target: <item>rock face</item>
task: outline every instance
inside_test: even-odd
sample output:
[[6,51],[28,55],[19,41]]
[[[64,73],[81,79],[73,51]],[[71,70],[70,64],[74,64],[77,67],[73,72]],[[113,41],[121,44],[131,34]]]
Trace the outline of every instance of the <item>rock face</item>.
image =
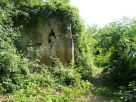
[[[22,37],[21,42],[23,47],[27,47],[28,50],[29,48],[29,52],[27,52],[27,56],[31,58],[32,57],[34,57],[34,55],[43,63],[47,65],[49,65],[53,64],[53,59],[57,57],[58,58],[59,58],[62,63],[62,64],[66,65],[69,64],[74,61],[74,45],[71,30],[71,26],[69,25],[66,26],[67,30],[67,31],[62,30],[63,25],[64,26],[61,21],[56,18],[51,18],[46,21],[42,19],[38,19],[36,27],[24,27],[22,31]],[[31,50],[32,49],[34,50]]]

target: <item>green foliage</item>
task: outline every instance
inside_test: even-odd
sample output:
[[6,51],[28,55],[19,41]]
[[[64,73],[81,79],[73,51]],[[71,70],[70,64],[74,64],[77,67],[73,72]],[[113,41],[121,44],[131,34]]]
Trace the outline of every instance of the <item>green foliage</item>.
[[[103,28],[99,29],[95,26],[90,27],[86,30],[79,16],[78,9],[70,5],[69,0],[50,0],[44,3],[40,0],[1,0],[0,3],[0,92],[14,92],[9,95],[11,101],[22,102],[29,102],[32,100],[35,102],[45,101],[50,102],[75,102],[77,97],[81,95],[85,95],[90,93],[90,88],[92,88],[92,84],[84,80],[92,81],[92,69],[94,66],[94,62],[99,67],[103,67],[104,69],[102,75],[106,81],[114,83],[113,85],[127,85],[129,81],[134,81],[136,78],[136,27],[135,19],[125,19],[113,22]],[[62,28],[62,32],[66,33],[69,29],[69,26],[71,26],[71,32],[72,32],[75,44],[75,61],[76,65],[75,68],[63,66],[60,62],[56,62],[54,67],[49,67],[42,65],[33,57],[31,60],[26,58],[22,53],[22,49],[24,49],[27,53],[26,49],[21,48],[20,39],[21,38],[20,33],[22,27],[27,28],[31,28],[35,29],[39,19],[44,21],[48,21],[52,17],[57,17],[63,24]],[[134,101],[135,99],[135,82],[129,84],[130,87],[126,90],[121,91],[121,102]],[[113,91],[106,88],[97,88],[94,93],[105,96],[113,96]],[[35,56],[37,56],[37,51],[36,53],[32,47],[28,50],[32,51]],[[37,36],[36,32],[33,37],[36,38]]]
[[[0,63],[0,83],[2,83],[2,85],[5,89],[6,92],[11,92],[15,90],[17,90],[23,87],[21,84],[22,82],[25,83],[25,81],[26,77],[28,72],[26,68],[28,67],[26,62],[25,59],[21,58],[21,56],[19,56],[16,52],[16,51],[13,46],[10,45],[13,43],[9,43],[6,41],[2,41],[1,39],[0,43],[1,41],[0,46],[1,44],[0,49],[0,60],[1,58]],[[11,40],[10,38],[9,40]],[[24,81],[22,81],[23,79]]]
[[0,55],[0,82],[4,88],[6,92],[11,92],[19,89],[24,87],[25,80],[27,77],[27,73],[30,72],[26,69],[28,66],[26,62],[28,60],[26,60],[19,55],[18,54],[16,50],[16,49],[13,44],[13,40],[16,39],[16,33],[10,26],[0,25]]
[[[74,36],[74,40],[77,41],[78,38],[82,30],[82,23],[81,23],[77,8],[70,6],[68,0],[59,2],[60,1],[54,2],[50,2],[41,4],[38,0],[2,0],[0,3],[0,93],[6,92],[13,94],[9,94],[9,100],[19,102],[32,102],[30,101],[37,102],[43,101],[50,102],[75,102],[76,98],[83,94],[89,94],[91,86],[93,85],[88,82],[82,81],[80,75],[77,71],[78,68],[75,69],[71,66],[68,67],[64,66],[60,63],[56,62],[55,67],[48,67],[39,63],[36,59],[27,59],[22,53],[22,49],[20,45],[20,40],[21,36],[20,33],[22,26],[30,28],[31,27],[35,28],[37,24],[39,18],[47,21],[51,17],[57,17],[64,25],[62,29],[63,32],[67,32],[69,30],[68,26],[70,25],[72,28],[72,33]],[[76,46],[78,47],[78,43],[76,41]],[[32,47],[31,51],[33,52],[34,50]],[[81,60],[84,60],[86,56],[82,56],[85,57]],[[91,64],[88,64],[88,68],[89,66]],[[89,62],[89,58],[87,61]],[[88,41],[84,42],[87,43]],[[86,47],[88,51],[88,48]],[[89,53],[89,51],[86,52]],[[81,53],[84,51],[80,52]]]
[[61,92],[57,91],[50,87],[45,87],[41,88],[43,87],[32,86],[27,89],[25,90],[22,90],[18,92],[11,96],[10,94],[10,101],[12,101],[16,100],[16,102],[23,102],[21,101],[25,102],[23,101],[27,102],[31,102],[33,99],[33,102],[45,101],[48,102],[75,102],[76,98],[80,95],[86,93],[85,89],[84,89],[80,87],[62,87],[62,88]]
[[79,51],[79,53],[83,55],[77,56],[82,58],[80,58],[81,60],[82,61],[77,63],[80,64],[81,63],[86,65],[82,65],[87,68],[90,67],[92,67],[93,63],[92,59],[93,61],[92,54],[92,50],[90,46],[91,46],[92,42],[92,37],[91,36],[86,34],[87,33],[82,33],[78,40],[79,48],[80,53]]
[[110,97],[115,98],[113,97],[117,98],[118,94],[117,90],[110,89],[106,87],[97,87],[99,88],[95,87],[91,87],[93,88],[91,89],[94,94],[107,97]]
[[26,78],[27,79],[29,71],[27,70],[28,64],[26,62],[28,61],[20,55],[18,53],[14,45],[14,40],[18,38],[19,32],[18,34],[17,28],[12,27],[12,24],[11,17],[10,17],[12,14],[11,10],[13,9],[13,5],[12,5],[2,2],[0,6],[1,10],[0,11],[1,12],[0,14],[2,15],[0,19],[0,60],[0,81],[1,85],[4,89],[3,91],[7,92],[11,92],[21,89],[19,88],[24,88],[27,82]]
[[[53,68],[41,66],[40,65],[38,66],[37,67],[42,67],[42,71],[40,73],[38,72],[31,72],[30,79],[31,80],[28,80],[27,88],[25,89],[21,89],[20,91],[16,92],[13,94],[8,97],[10,97],[10,101],[12,101],[16,100],[16,102],[28,101],[28,102],[32,100],[33,98],[33,102],[42,101],[64,102],[75,102],[76,98],[83,94],[89,94],[90,91],[89,90],[92,86],[93,85],[88,82],[82,81],[79,76],[76,75],[79,73],[74,73],[72,72],[76,70],[71,67],[65,67],[61,66],[61,62],[60,64],[59,62],[57,66]],[[33,67],[36,67],[35,64],[34,63]],[[73,80],[74,77],[74,82]],[[72,74],[74,75],[71,75]]]
[[69,3],[71,1],[69,0],[46,0],[44,1],[51,2],[58,2],[65,3]]
[[10,3],[11,5],[11,3],[15,5],[25,4],[34,5],[39,5],[43,3],[43,0],[2,0],[3,2]]
[[91,32],[87,31],[84,30],[83,26],[79,27],[82,29],[82,33],[81,34],[76,36],[75,43],[76,43],[75,48],[75,53],[76,57],[75,62],[76,60],[76,65],[78,66],[78,70],[81,74],[82,73],[83,76],[81,77],[85,77],[82,79],[89,79],[90,75],[91,77],[92,71],[93,66],[94,68],[94,63],[93,58],[94,60],[93,53],[93,46],[95,42],[94,38],[93,37]]
[[136,40],[136,36],[135,32],[136,32],[135,28],[136,24],[135,23],[135,19],[122,19],[124,20],[119,20],[121,21],[114,22],[106,26],[98,31],[98,35],[96,35],[97,42],[96,47],[96,52],[100,52],[96,55],[96,64],[98,64],[100,66],[104,67],[103,76],[108,80],[113,82],[117,85],[127,85],[128,82],[136,79],[135,72],[136,74],[136,61],[135,63],[136,57]]
[[[63,23],[62,30],[63,32],[67,32],[69,24],[70,25],[72,26],[72,34],[74,35],[81,32],[79,31],[81,30],[77,30],[81,28],[76,27],[80,25],[79,24],[78,22],[80,22],[79,17],[78,11],[77,8],[73,7],[66,3],[67,4],[60,2],[46,2],[48,3],[44,3],[44,5],[34,5],[36,6],[24,4],[23,5],[19,5],[15,11],[19,13],[13,17],[14,23],[17,26],[24,25],[22,26],[29,27],[36,27],[39,17],[40,18],[45,21],[46,21],[50,20],[48,19],[52,17],[56,17]],[[18,19],[20,23],[18,25]]]
[[15,90],[17,90],[24,87],[21,84],[25,83],[26,77],[27,79],[27,74],[28,72],[26,68],[29,67],[25,64],[23,64],[23,62],[26,63],[25,61],[21,60],[21,58],[15,54],[8,52],[4,52],[2,53],[1,51],[0,56],[1,60],[2,59],[0,62],[0,81],[5,89],[7,93],[8,92],[11,92]]
[[120,92],[121,97],[120,95],[120,101],[123,102],[135,102],[136,98],[136,82],[134,81],[135,82],[130,82],[128,88],[126,89],[122,89]]
[[58,77],[57,78],[56,82],[61,84],[64,85],[74,85],[75,82],[76,84],[76,78],[78,77],[74,71],[73,69],[70,69],[62,67],[58,68],[60,67],[56,67],[53,72],[54,75],[54,76]]

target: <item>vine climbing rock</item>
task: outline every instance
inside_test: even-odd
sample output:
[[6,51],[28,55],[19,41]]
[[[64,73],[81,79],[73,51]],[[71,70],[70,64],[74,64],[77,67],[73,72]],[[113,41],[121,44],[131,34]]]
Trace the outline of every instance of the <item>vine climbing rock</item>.
[[[21,41],[22,47],[24,47],[28,49],[32,49],[33,50],[28,50],[27,54],[28,58],[32,58],[36,57],[37,58],[43,63],[47,65],[51,65],[53,63],[53,59],[56,58],[57,58],[61,61],[63,65],[67,65],[73,62],[74,60],[74,44],[71,31],[71,27],[70,25],[64,25],[57,17],[53,17],[46,20],[39,18],[38,17],[37,24],[33,27],[24,26],[22,31],[21,32],[22,36]],[[69,29],[65,31],[64,29],[61,29],[65,26],[66,28],[68,27]]]

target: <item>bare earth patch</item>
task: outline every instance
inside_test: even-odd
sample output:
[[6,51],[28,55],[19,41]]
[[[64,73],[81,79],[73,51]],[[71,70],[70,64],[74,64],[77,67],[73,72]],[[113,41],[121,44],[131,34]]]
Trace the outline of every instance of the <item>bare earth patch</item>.
[[109,102],[111,99],[108,97],[99,96],[95,96],[91,95],[92,96],[82,96],[79,98],[77,98],[76,102]]
[[0,102],[9,102],[8,96],[4,95],[5,94],[0,94]]

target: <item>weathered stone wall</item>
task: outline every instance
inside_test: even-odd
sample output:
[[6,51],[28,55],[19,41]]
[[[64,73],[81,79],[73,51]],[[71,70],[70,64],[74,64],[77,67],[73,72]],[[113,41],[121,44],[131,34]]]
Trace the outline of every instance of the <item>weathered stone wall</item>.
[[[46,21],[42,19],[38,19],[38,21],[36,27],[32,28],[23,27],[25,28],[22,31],[22,35],[23,35],[21,40],[24,47],[27,47],[30,51],[30,52],[26,53],[28,54],[27,56],[31,58],[35,54],[37,54],[37,58],[40,59],[41,62],[47,65],[51,65],[53,62],[52,58],[56,58],[55,57],[59,58],[61,62],[65,65],[70,64],[74,59],[74,47],[71,30],[71,26],[67,26],[70,28],[66,31],[63,31],[62,29],[64,25],[63,25],[61,21],[60,21],[56,18],[51,18],[47,21]],[[34,49],[34,52],[32,52],[31,53],[31,49]]]

